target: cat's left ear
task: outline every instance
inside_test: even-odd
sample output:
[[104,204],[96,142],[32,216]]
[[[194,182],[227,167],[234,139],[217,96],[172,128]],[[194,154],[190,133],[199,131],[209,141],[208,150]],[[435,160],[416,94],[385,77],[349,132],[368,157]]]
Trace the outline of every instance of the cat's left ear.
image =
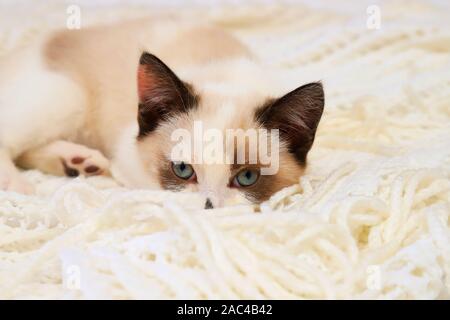
[[255,117],[256,121],[264,127],[268,129],[279,129],[280,138],[287,143],[288,149],[295,157],[300,164],[304,165],[306,162],[306,156],[312,145],[315,137],[316,130],[323,112],[324,104],[324,93],[322,85],[319,81],[302,86],[277,99],[270,99],[262,106],[256,110]]
[[191,109],[196,107],[198,103],[198,98],[190,85],[180,80],[174,72],[169,67],[153,54],[143,52],[140,58],[138,70],[137,81],[139,101],[139,112],[138,116],[139,130],[139,137],[143,137],[151,132],[162,122],[179,113],[187,112]]

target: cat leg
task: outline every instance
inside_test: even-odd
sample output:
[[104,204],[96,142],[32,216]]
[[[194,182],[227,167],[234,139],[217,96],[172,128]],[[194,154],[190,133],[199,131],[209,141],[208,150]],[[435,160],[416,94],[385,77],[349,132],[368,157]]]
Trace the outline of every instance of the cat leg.
[[97,150],[91,149],[85,146],[78,144],[62,140],[57,140],[46,145],[29,150],[24,153],[16,159],[16,163],[21,167],[25,169],[37,169],[49,174],[64,176],[75,177],[79,175],[89,176],[100,175],[109,175],[109,160],[104,157],[102,153]]
[[26,194],[32,194],[34,190],[33,186],[22,177],[19,171],[14,164],[9,154],[5,149],[0,149],[0,191],[11,191]]

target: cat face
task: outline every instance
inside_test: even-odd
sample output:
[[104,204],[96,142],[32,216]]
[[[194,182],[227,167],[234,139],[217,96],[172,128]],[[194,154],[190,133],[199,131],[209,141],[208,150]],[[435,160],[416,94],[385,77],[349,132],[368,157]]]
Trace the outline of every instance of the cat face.
[[196,87],[180,80],[171,69],[155,56],[144,52],[141,57],[138,72],[139,111],[138,117],[139,133],[137,140],[139,155],[145,167],[163,189],[178,191],[190,191],[201,192],[206,198],[205,208],[209,208],[240,203],[260,203],[282,188],[297,183],[306,165],[307,154],[313,143],[315,134],[324,106],[324,95],[321,83],[312,83],[298,88],[279,98],[270,98],[260,94],[238,90],[240,94],[227,94],[218,90],[203,88],[198,92]]

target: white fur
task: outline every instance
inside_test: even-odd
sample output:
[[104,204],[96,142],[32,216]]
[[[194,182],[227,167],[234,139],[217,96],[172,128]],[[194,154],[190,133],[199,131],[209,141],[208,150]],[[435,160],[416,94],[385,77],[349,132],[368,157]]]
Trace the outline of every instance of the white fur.
[[81,123],[84,116],[85,98],[83,91],[74,82],[64,75],[50,71],[44,66],[40,55],[36,54],[36,47],[16,54],[13,58],[0,67],[2,74],[0,81],[0,154],[0,190],[4,189],[26,193],[30,193],[32,188],[19,174],[11,160],[15,158],[25,151],[45,144],[56,139],[74,135]]
[[85,101],[84,93],[78,85],[67,77],[59,73],[52,72],[43,65],[41,58],[34,50],[29,50],[17,58],[13,68],[9,68],[9,72],[2,76],[2,84],[0,88],[0,148],[5,149],[14,158],[26,150],[46,143],[57,138],[68,137],[75,134],[82,121],[84,115]]
[[160,185],[154,184],[155,180],[149,175],[140,158],[138,148],[137,150],[136,138],[138,134],[138,127],[137,123],[132,123],[122,131],[115,147],[111,169],[112,176],[128,187],[142,187],[158,189]]

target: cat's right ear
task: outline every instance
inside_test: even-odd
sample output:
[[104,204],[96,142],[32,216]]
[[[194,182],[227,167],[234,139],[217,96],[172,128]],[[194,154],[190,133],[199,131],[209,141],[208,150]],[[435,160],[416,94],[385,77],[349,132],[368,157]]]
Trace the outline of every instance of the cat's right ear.
[[264,127],[268,129],[279,129],[280,136],[287,144],[289,150],[301,165],[305,165],[307,154],[312,146],[317,128],[323,112],[325,100],[323,88],[321,82],[315,82],[304,85],[292,91],[277,99],[268,100],[265,104],[256,110],[255,117],[257,121]]
[[180,80],[172,70],[158,58],[152,54],[145,52],[140,57],[137,80],[139,103],[139,112],[138,116],[139,130],[139,134],[138,138],[144,137],[155,129],[162,121],[166,120],[177,113],[187,112],[197,106],[198,102],[198,98],[190,85]]

